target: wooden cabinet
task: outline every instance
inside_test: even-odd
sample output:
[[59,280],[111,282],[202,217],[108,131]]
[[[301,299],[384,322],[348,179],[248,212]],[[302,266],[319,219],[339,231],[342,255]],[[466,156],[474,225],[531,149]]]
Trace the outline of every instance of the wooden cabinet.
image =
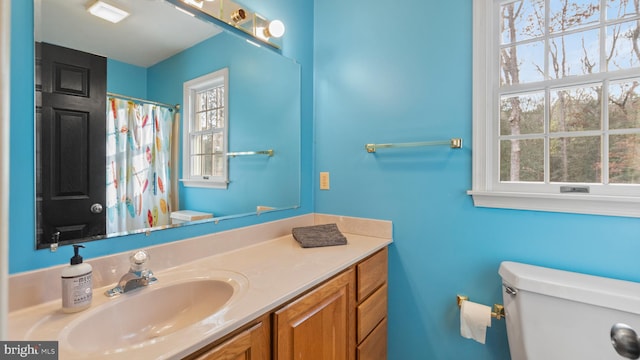
[[353,360],[355,356],[355,273],[354,269],[349,269],[281,309],[275,312],[273,319],[274,327],[274,360],[292,360],[296,359],[313,360]]
[[189,360],[347,360],[385,360],[387,353],[387,279],[388,253],[385,247],[373,255],[314,288],[305,294],[274,311],[246,325],[237,331],[189,356]]
[[388,257],[388,251],[386,247],[356,265],[357,271],[358,302],[361,302],[373,293],[377,289],[386,284],[387,279]]
[[270,327],[269,316],[263,316],[261,319],[246,326],[220,341],[214,343],[212,346],[206,347],[186,358],[190,360],[269,360],[271,352],[270,341]]
[[388,252],[386,247],[375,254],[359,263],[356,267],[357,271],[358,298],[357,303],[357,360],[377,360],[386,359],[387,351],[387,284]]
[[363,342],[358,345],[357,350],[357,360],[382,360],[387,358],[387,321],[385,317],[376,327]]

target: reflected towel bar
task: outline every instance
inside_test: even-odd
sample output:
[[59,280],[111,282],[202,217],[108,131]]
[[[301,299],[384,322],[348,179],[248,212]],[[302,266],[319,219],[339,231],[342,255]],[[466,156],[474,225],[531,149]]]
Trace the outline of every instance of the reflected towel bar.
[[[493,306],[493,310],[491,313],[491,317],[500,320],[505,317],[506,317],[504,309],[504,306],[501,304],[494,304]],[[463,302],[469,300],[468,296],[462,295],[457,295],[457,303],[458,307],[461,307]]]
[[274,154],[274,150],[270,149],[269,150],[255,151],[235,152],[229,152],[228,151],[227,156],[232,157],[240,156],[259,155],[267,155],[271,158]]
[[375,153],[378,148],[390,148],[413,147],[435,146],[438,145],[448,145],[452,148],[462,148],[462,138],[453,138],[449,140],[433,141],[421,142],[399,143],[395,144],[391,143],[387,144],[366,144],[365,147],[368,153]]

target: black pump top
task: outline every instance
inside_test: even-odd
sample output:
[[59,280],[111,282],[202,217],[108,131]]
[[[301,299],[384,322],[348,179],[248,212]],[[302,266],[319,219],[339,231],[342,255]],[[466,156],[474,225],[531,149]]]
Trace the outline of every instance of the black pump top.
[[74,255],[70,260],[70,264],[73,265],[81,264],[83,262],[83,258],[79,255],[79,249],[80,247],[84,248],[84,246],[80,245],[73,245],[74,249]]

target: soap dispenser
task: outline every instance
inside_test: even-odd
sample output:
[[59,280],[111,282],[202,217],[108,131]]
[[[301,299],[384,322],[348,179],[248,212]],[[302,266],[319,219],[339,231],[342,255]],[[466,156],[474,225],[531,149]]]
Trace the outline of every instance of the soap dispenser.
[[70,260],[70,265],[64,268],[61,273],[62,287],[62,308],[63,312],[68,313],[78,312],[87,308],[91,305],[92,297],[92,269],[91,264],[83,263],[83,259],[79,254],[79,248],[85,248],[81,245],[73,245],[74,249],[74,255]]

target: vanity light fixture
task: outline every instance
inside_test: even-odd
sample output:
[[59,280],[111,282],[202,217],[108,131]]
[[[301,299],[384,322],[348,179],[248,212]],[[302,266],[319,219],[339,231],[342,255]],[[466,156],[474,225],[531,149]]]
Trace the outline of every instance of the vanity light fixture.
[[204,4],[202,0],[182,0],[187,4],[192,5],[197,7],[200,9],[202,9]]
[[284,23],[280,20],[274,20],[270,22],[269,22],[268,26],[263,30],[264,36],[267,38],[273,37],[275,38],[279,38],[283,36],[285,32],[285,28]]
[[246,12],[244,9],[240,8],[232,13],[230,16],[230,18],[233,23],[237,23],[245,19],[246,19]]
[[[285,32],[285,26],[282,20],[270,20],[248,9],[234,0],[179,0],[170,0],[177,8],[188,9],[194,8],[196,14],[203,13],[212,17],[228,26],[233,27],[247,34],[252,37],[270,45],[280,50],[280,41],[275,39],[281,38]],[[211,3],[215,1],[219,1],[220,4]],[[186,6],[180,5],[185,4]]]
[[103,0],[97,0],[87,5],[87,11],[93,15],[113,23],[117,23],[121,21],[130,15],[130,13],[124,10],[106,2]]

